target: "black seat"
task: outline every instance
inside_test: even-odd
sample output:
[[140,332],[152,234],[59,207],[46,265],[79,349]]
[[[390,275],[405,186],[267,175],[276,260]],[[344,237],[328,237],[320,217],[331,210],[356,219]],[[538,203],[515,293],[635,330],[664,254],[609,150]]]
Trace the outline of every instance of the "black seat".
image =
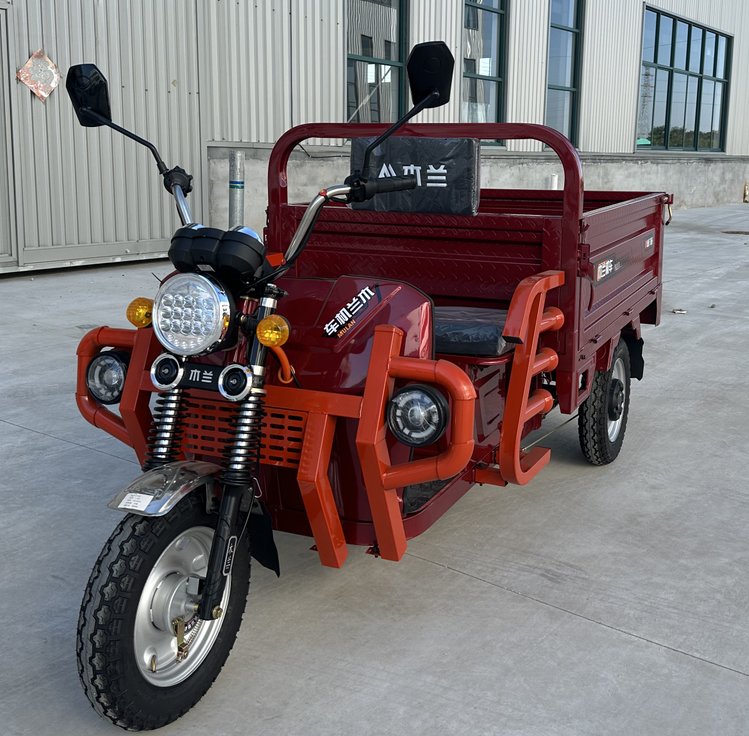
[[437,353],[481,357],[496,357],[513,350],[514,345],[505,341],[502,336],[508,310],[481,308],[438,306],[434,310],[434,322],[435,348]]

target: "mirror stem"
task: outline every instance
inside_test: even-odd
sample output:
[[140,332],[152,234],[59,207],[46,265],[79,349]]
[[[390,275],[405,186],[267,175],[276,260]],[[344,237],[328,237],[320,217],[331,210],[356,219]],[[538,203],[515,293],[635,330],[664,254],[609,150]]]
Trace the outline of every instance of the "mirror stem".
[[101,124],[105,125],[128,137],[144,146],[150,150],[154,157],[160,174],[164,175],[168,170],[160,156],[155,146],[146,140],[117,125],[103,116],[88,108],[81,109],[87,115]]
[[394,133],[398,129],[421,111],[427,107],[432,106],[433,101],[439,97],[439,93],[437,89],[433,89],[422,101],[415,106],[384,133],[367,147],[364,157],[361,178],[367,180],[370,174],[370,160],[371,154],[380,144]]

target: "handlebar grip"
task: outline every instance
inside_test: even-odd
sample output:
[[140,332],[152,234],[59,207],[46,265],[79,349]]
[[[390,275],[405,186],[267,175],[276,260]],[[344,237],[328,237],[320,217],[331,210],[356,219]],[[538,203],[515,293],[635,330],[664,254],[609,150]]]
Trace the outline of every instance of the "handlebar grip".
[[376,180],[376,194],[379,194],[416,188],[417,182],[415,176],[398,176],[394,177],[387,177]]

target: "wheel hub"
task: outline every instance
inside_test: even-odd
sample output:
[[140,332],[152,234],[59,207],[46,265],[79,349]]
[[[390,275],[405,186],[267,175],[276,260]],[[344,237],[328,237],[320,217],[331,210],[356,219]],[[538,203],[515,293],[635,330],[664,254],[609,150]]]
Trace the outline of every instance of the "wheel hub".
[[[223,623],[223,617],[214,621],[204,621],[195,614],[199,580],[205,577],[213,533],[212,529],[205,527],[194,527],[179,535],[166,549],[151,570],[139,602],[135,620],[134,643],[139,670],[145,679],[157,687],[171,687],[185,680],[200,666],[215,642]],[[228,604],[232,577],[228,578],[221,604],[225,611]]]
[[611,421],[618,421],[623,413],[625,398],[624,385],[621,380],[614,378],[611,382],[611,386],[609,394],[608,411],[608,416]]

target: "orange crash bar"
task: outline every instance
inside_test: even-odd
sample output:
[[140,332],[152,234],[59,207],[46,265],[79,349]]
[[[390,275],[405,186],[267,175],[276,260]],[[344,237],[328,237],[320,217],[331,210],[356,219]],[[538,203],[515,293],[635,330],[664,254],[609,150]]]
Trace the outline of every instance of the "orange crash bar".
[[[380,554],[385,559],[396,561],[401,560],[407,546],[400,505],[395,489],[407,485],[452,477],[464,469],[470,460],[474,445],[474,430],[475,390],[468,376],[455,365],[443,360],[437,361],[399,357],[404,332],[391,325],[381,325],[376,327],[356,441]],[[452,400],[450,443],[448,449],[438,456],[396,466],[391,465],[387,444],[386,406],[393,392],[395,378],[426,382],[444,387]]]

